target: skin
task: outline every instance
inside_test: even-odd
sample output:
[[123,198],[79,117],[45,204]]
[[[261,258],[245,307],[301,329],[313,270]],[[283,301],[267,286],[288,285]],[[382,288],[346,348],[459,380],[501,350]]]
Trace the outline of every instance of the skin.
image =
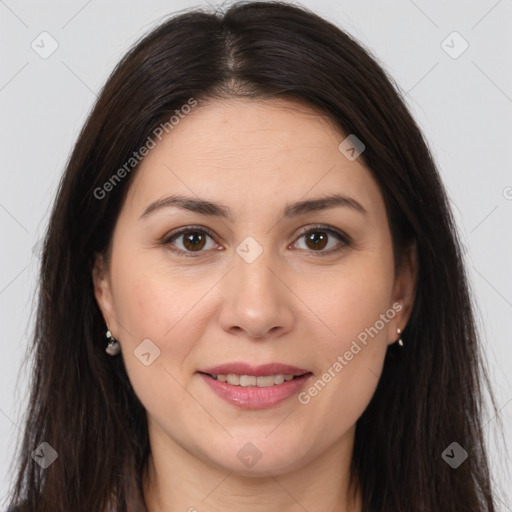
[[[116,224],[107,259],[98,256],[93,273],[96,300],[114,337],[121,343],[123,360],[134,390],[146,409],[152,454],[143,484],[148,511],[210,511],[291,512],[307,510],[361,512],[360,492],[353,501],[348,496],[348,471],[353,449],[355,424],[375,392],[388,345],[398,340],[397,328],[404,329],[412,308],[416,270],[416,251],[408,252],[399,273],[395,276],[391,236],[381,190],[360,158],[351,161],[337,148],[345,136],[331,120],[297,101],[233,99],[199,104],[145,157],[132,182]],[[196,372],[214,365],[241,360],[255,365],[277,361],[310,370],[315,382],[350,348],[353,340],[399,302],[401,309],[307,405],[294,396],[271,409],[243,410],[220,399]],[[173,193],[222,203],[231,209],[230,220],[211,217],[170,206],[140,219],[149,204]],[[347,207],[336,207],[281,220],[282,208],[288,203],[334,193],[352,197],[367,209],[367,216]],[[326,247],[309,242],[299,231],[320,222],[349,235],[353,241],[347,246],[332,232]],[[174,231],[187,226],[202,226],[212,231],[198,251],[180,235],[166,245],[159,242]],[[248,235],[254,238],[264,251],[250,264],[236,253],[236,248]],[[160,356],[146,367],[133,352],[147,338],[160,349]],[[251,469],[244,466],[236,455],[247,442],[252,442],[263,456]],[[169,252],[171,247],[197,255],[188,258]],[[337,246],[343,250],[321,256]]]

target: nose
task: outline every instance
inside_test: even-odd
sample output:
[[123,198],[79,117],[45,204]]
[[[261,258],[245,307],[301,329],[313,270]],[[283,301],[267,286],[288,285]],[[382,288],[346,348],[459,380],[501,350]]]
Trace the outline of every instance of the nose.
[[256,260],[249,263],[237,254],[234,255],[233,267],[222,283],[222,302],[219,320],[222,328],[228,333],[253,338],[274,338],[282,336],[293,328],[294,318],[292,303],[293,295],[283,273],[276,262],[272,262],[268,251],[264,251]]

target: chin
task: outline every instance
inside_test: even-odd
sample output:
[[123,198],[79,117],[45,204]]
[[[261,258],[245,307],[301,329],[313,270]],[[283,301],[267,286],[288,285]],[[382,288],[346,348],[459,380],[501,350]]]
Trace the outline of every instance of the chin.
[[305,463],[305,453],[299,453],[301,443],[298,438],[295,445],[285,445],[284,441],[277,439],[270,441],[263,436],[260,438],[252,438],[253,440],[231,443],[227,446],[222,447],[223,454],[220,458],[218,452],[215,454],[210,454],[210,460],[219,466],[240,476],[257,477],[268,477],[269,473],[273,475],[284,474],[299,468]]

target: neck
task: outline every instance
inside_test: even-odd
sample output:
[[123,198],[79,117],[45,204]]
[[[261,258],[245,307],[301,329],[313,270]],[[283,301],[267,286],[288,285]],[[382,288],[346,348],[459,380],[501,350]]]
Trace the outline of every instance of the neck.
[[303,512],[308,509],[323,512],[362,512],[362,498],[359,488],[354,494],[349,487],[349,469],[352,453],[354,429],[336,445],[330,447],[320,457],[297,469],[289,472],[267,472],[262,476],[243,476],[197,457],[167,438],[164,443],[159,435],[154,437],[160,441],[151,444],[151,451],[143,478],[144,498],[148,512],[204,512],[226,512],[243,510],[247,512]]

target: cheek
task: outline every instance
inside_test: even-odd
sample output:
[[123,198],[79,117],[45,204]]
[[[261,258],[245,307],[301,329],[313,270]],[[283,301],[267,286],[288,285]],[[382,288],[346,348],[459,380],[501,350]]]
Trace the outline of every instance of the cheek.
[[199,295],[192,290],[181,288],[178,284],[147,267],[137,267],[132,260],[132,268],[119,266],[120,276],[116,290],[116,307],[123,336],[121,340],[124,364],[134,391],[151,415],[156,416],[163,414],[165,419],[171,410],[189,410],[191,405],[190,396],[182,390],[187,381],[187,358],[202,335],[203,327],[194,314]]
[[[168,275],[146,258],[130,255],[129,258],[118,259],[112,278],[113,286],[114,308],[119,325],[120,339],[126,368],[135,388],[160,390],[174,386],[173,375],[179,382],[183,382],[184,362],[197,341],[201,338],[204,326],[197,319],[198,304],[204,292],[202,287],[198,285],[190,287],[183,285],[178,277]],[[145,366],[139,357],[146,346],[149,353],[150,365]],[[157,399],[152,395],[151,400]]]
[[326,284],[332,292],[328,294],[314,293],[310,290],[308,304],[329,329],[323,329],[324,335],[314,336],[317,360],[316,376],[310,387],[305,389],[302,402],[316,409],[328,407],[330,416],[342,422],[350,418],[355,421],[367,405],[377,386],[388,344],[389,324],[395,312],[390,306],[390,299],[392,291],[392,271],[386,266],[375,261],[366,269],[352,269],[348,272],[331,277]]
[[162,263],[161,259],[149,257],[148,253],[132,251],[129,257],[119,257],[113,266],[116,270],[112,277],[114,292],[114,307],[120,322],[130,334],[130,337],[148,337],[152,336],[160,340],[172,336],[173,330],[177,330],[180,321],[190,313],[199,302],[204,291],[204,286],[201,280],[188,280],[176,272],[172,272]]
[[[323,331],[327,334],[319,339],[323,349],[320,353],[327,354],[331,357],[334,352],[349,350],[351,342],[363,332],[362,339],[367,329],[374,325],[389,308],[392,295],[393,281],[392,266],[374,257],[367,257],[353,265],[348,265],[344,268],[324,276],[319,277],[307,285],[307,289],[303,289],[302,296],[307,297],[307,303],[329,329]],[[379,339],[386,338],[387,330],[387,323],[378,322],[379,333],[371,339]]]

